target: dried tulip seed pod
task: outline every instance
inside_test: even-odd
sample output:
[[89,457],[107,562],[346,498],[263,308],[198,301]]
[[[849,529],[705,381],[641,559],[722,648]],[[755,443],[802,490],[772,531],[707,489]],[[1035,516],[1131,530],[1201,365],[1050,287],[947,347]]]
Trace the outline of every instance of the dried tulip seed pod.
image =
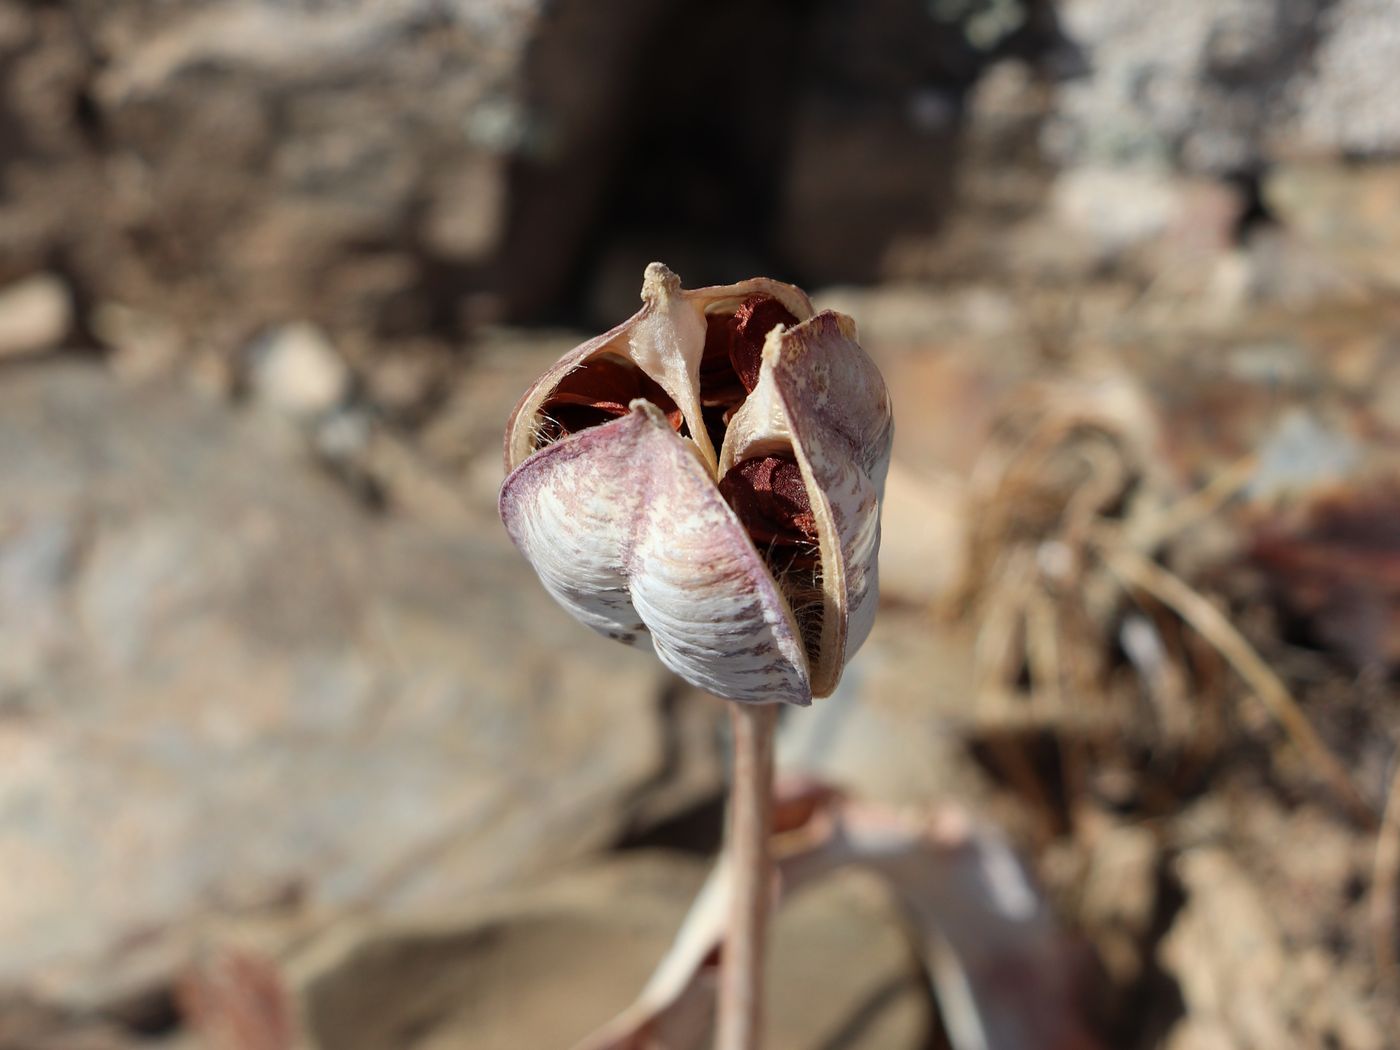
[[803,291],[762,277],[732,285],[686,290],[672,272],[655,262],[645,270],[641,310],[626,322],[566,354],[521,397],[507,427],[500,511],[507,530],[551,594],[578,619],[614,639],[634,644],[646,636],[663,662],[687,681],[734,701],[804,704],[833,690],[846,663],[871,630],[876,604],[880,506],[892,439],[890,403],[882,376],[856,341],[853,321],[829,310],[816,314]]

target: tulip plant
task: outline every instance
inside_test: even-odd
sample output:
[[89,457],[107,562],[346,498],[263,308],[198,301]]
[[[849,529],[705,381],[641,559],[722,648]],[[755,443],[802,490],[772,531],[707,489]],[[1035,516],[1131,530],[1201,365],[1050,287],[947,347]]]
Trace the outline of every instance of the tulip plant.
[[722,959],[718,1033],[721,1050],[753,1050],[757,1042],[764,936],[771,877],[767,849],[770,825],[773,732],[778,704],[805,706],[834,690],[847,661],[869,634],[876,610],[880,506],[892,439],[891,404],[881,374],[857,343],[852,319],[828,310],[817,314],[801,289],[764,278],[688,291],[668,268],[653,262],[644,273],[641,309],[625,323],[563,355],[522,397],[508,422],[500,510],[506,529],[552,596],[581,622],[627,645],[649,641],[662,663],[688,682],[733,702],[734,769],[726,855],[734,902]]

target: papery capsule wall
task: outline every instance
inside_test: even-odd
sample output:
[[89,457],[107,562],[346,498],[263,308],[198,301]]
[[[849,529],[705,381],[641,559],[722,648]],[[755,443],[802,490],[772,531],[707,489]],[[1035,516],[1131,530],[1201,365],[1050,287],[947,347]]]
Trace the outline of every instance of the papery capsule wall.
[[677,435],[653,407],[639,401],[627,417],[543,449],[507,479],[500,498],[501,515],[511,536],[552,595],[578,619],[607,636],[631,644],[648,635],[663,662],[689,682],[730,699],[755,702],[780,701],[804,706],[811,698],[807,661],[791,615],[769,572],[687,440]]

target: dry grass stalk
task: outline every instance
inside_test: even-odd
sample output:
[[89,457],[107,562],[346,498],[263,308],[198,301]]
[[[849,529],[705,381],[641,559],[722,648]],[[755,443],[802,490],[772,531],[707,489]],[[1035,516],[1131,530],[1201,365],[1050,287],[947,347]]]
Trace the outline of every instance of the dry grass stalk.
[[1375,848],[1370,903],[1375,955],[1378,969],[1385,980],[1392,982],[1400,981],[1400,966],[1397,962],[1397,940],[1400,936],[1400,910],[1397,906],[1397,895],[1400,891],[1400,762],[1397,763]]
[[[1113,730],[1115,713],[1101,704],[1091,710],[1075,700],[1101,693],[1122,593],[1097,564],[1090,540],[1103,520],[1123,513],[1133,491],[1158,492],[1165,488],[1152,474],[1154,435],[1149,412],[1135,386],[1113,379],[1066,386],[1031,387],[1010,406],[972,477],[975,522],[961,596],[979,627],[975,655],[980,701],[1002,700],[997,726],[1030,723],[1062,727],[1068,719]],[[1028,684],[1024,716],[1013,717],[1022,681]]]
[[1376,827],[1376,813],[1354,785],[1346,769],[1314,729],[1281,679],[1277,676],[1249,642],[1213,604],[1166,569],[1123,546],[1108,544],[1102,549],[1106,565],[1127,584],[1142,589],[1172,609],[1221,653],[1257,696],[1297,746],[1318,769],[1353,815],[1369,827]]
[[[1181,497],[1164,473],[1152,408],[1131,380],[1110,378],[1032,387],[1011,404],[972,477],[975,521],[961,599],[979,626],[975,655],[980,701],[999,700],[998,728],[1016,725],[1091,726],[1082,699],[1105,694],[1109,655],[1120,646],[1127,654],[1154,705],[1160,734],[1187,739],[1192,735],[1191,676],[1181,653],[1171,653],[1162,630],[1171,626],[1146,615],[1124,622],[1122,611],[1131,589],[1149,595],[1209,644],[1238,673],[1350,811],[1367,826],[1375,827],[1377,816],[1279,678],[1222,611],[1154,559],[1167,541],[1214,516],[1249,480],[1258,466],[1254,456],[1241,458],[1203,488]],[[1028,694],[1027,717],[1007,719],[1017,693]],[[1116,720],[1100,707],[1096,709],[1110,731]]]

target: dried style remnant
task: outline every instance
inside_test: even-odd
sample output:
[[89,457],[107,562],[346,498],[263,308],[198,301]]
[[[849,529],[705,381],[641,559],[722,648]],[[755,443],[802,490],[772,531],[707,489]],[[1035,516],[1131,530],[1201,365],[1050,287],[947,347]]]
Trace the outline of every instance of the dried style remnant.
[[508,426],[500,511],[508,530],[551,594],[582,622],[620,641],[649,638],[663,662],[693,683],[732,700],[804,704],[831,691],[874,620],[880,504],[892,437],[889,398],[879,372],[857,344],[851,319],[829,312],[816,314],[800,289],[764,279],[686,291],[666,268],[654,263],[644,275],[642,309],[625,323],[569,352],[522,397]]

